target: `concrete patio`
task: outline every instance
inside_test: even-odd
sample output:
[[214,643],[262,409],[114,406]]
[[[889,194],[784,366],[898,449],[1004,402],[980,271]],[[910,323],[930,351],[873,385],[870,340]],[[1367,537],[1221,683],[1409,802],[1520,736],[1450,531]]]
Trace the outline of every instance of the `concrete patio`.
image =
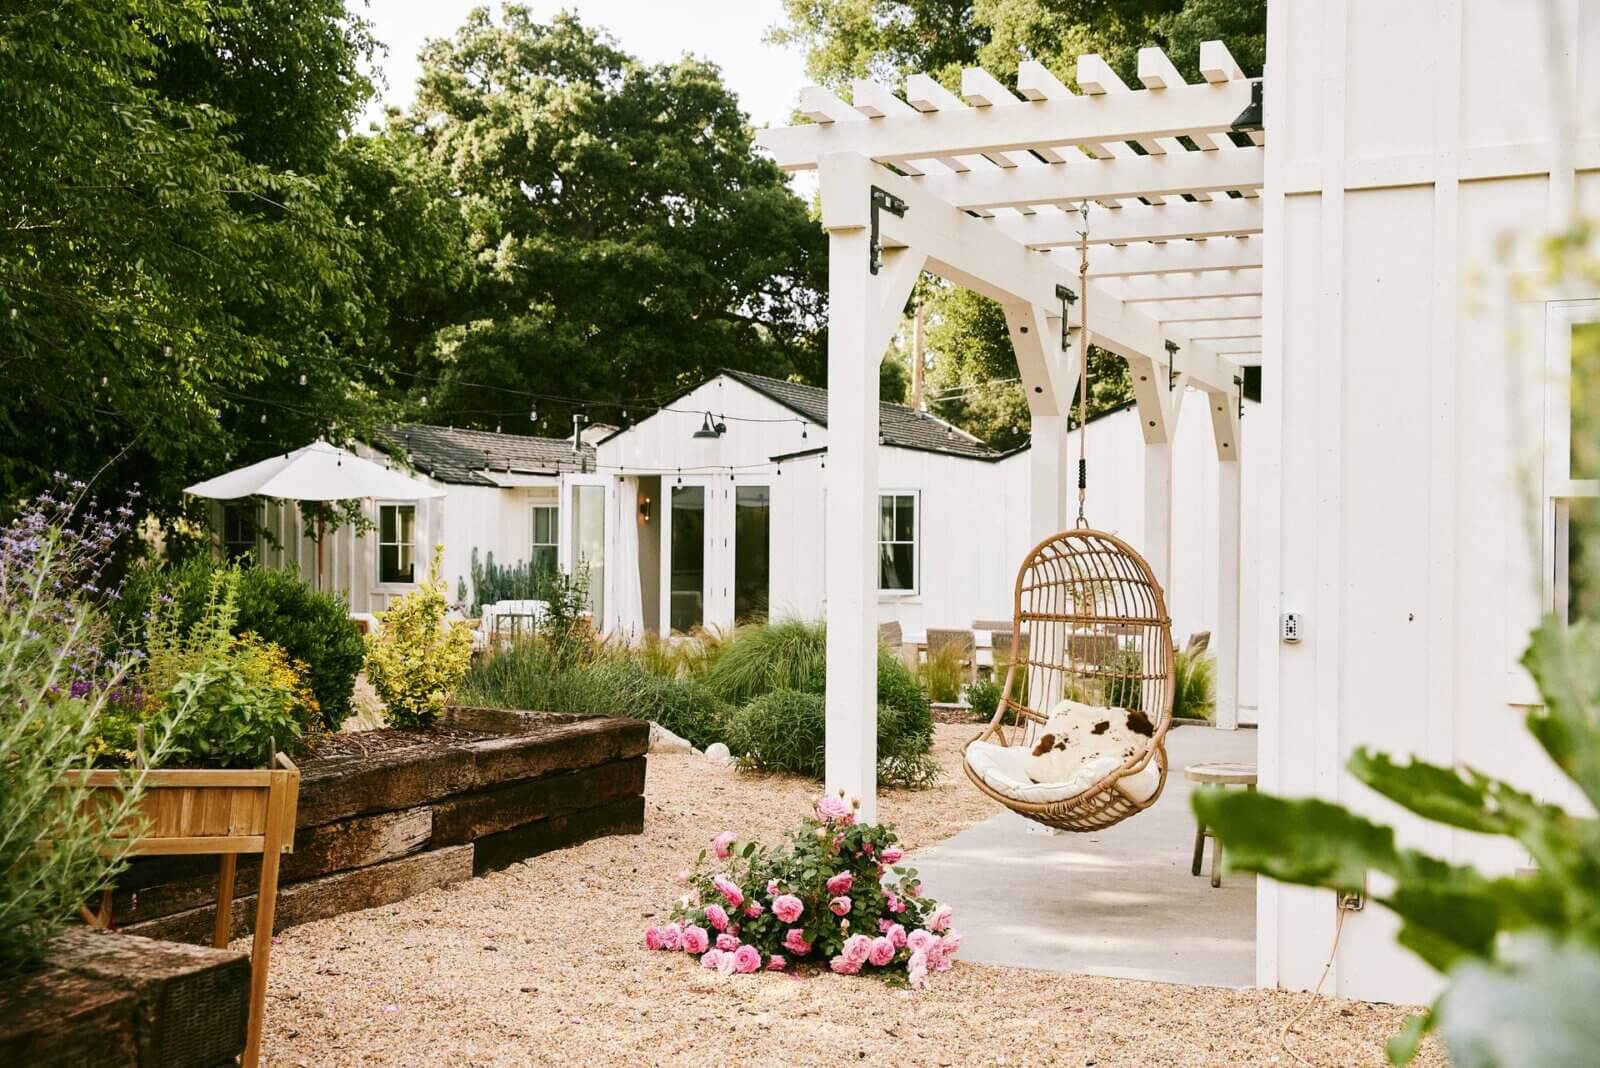
[[1254,730],[1223,731],[1189,726],[1172,731],[1167,744],[1171,771],[1165,791],[1155,807],[1107,831],[1088,835],[1051,833],[1007,811],[912,857],[930,895],[954,908],[963,937],[963,960],[1015,967],[1212,986],[1245,987],[1254,979],[1255,878],[1246,874],[1226,874],[1219,889],[1209,882],[1210,842],[1202,877],[1191,875],[1194,823],[1188,798],[1195,787],[1181,774],[1185,765],[1205,761],[1254,762],[1257,736]]

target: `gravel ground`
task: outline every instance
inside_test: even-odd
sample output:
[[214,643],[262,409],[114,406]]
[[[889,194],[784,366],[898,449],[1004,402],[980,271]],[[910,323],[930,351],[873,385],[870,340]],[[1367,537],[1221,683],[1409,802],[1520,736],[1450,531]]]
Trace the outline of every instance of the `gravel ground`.
[[[1137,1068],[1300,1064],[1278,1044],[1283,1027],[1303,1011],[1289,1045],[1317,1068],[1383,1065],[1382,1043],[1404,1018],[1404,1009],[1269,991],[1228,991],[958,964],[920,993],[833,974],[717,977],[682,955],[643,950],[642,929],[661,920],[679,891],[672,877],[718,831],[727,827],[771,841],[804,812],[816,786],[790,778],[744,775],[693,756],[652,755],[648,769],[646,835],[597,840],[393,905],[286,930],[273,952],[264,1061],[273,1065],[741,1065],[1057,1065]],[[885,793],[880,812],[912,849],[948,837],[996,811],[960,772],[959,752],[976,727],[940,725],[937,746],[946,780],[930,791]],[[1436,1068],[1447,1061],[1429,1048],[1416,1063]]]

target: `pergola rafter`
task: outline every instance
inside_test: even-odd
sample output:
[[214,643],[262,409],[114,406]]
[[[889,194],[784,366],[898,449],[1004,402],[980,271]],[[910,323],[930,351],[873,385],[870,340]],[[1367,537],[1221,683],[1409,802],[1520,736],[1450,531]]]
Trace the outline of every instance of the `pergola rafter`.
[[[1079,57],[1072,89],[1038,63],[1022,63],[1013,89],[986,70],[967,69],[957,93],[921,73],[907,78],[903,96],[867,80],[852,83],[850,103],[816,86],[800,94],[807,125],[762,131],[757,139],[783,169],[818,171],[824,229],[830,234],[829,434],[827,782],[863,798],[863,818],[874,818],[876,605],[877,367],[919,271],[927,270],[998,301],[1004,312],[1032,418],[1031,487],[1034,530],[1043,537],[1066,524],[1068,412],[1080,379],[1075,332],[1086,328],[1091,342],[1127,359],[1146,447],[1145,554],[1161,582],[1169,578],[1171,445],[1186,394],[1194,387],[1206,396],[1218,458],[1238,460],[1243,357],[1257,363],[1260,344],[1263,209],[1254,194],[1266,180],[1259,132],[1260,84],[1246,79],[1220,42],[1202,46],[1201,81],[1190,85],[1158,48],[1140,52],[1138,89],[1129,86],[1097,55]],[[1225,463],[1219,492],[1237,511],[1238,463]],[[1082,204],[1089,204],[1087,281],[1079,277]],[[1220,649],[1236,651],[1237,618],[1218,620]],[[1221,528],[1237,564],[1237,516]],[[1236,709],[1219,707],[1219,722],[1230,726]]]

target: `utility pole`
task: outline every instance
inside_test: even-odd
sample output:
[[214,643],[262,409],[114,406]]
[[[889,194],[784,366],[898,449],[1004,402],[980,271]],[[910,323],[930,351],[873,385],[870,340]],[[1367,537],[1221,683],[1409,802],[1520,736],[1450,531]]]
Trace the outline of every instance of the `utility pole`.
[[918,411],[924,410],[925,347],[924,342],[924,304],[919,299],[914,306],[913,335],[913,349],[911,363],[911,407]]

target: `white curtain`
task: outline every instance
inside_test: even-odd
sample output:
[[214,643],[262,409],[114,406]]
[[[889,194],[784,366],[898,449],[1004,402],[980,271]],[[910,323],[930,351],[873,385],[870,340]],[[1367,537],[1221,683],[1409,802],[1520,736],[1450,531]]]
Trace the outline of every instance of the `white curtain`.
[[634,477],[623,477],[619,481],[615,544],[608,560],[608,567],[614,574],[613,596],[608,631],[632,644],[643,634],[643,610],[640,567],[638,521],[638,480]]

